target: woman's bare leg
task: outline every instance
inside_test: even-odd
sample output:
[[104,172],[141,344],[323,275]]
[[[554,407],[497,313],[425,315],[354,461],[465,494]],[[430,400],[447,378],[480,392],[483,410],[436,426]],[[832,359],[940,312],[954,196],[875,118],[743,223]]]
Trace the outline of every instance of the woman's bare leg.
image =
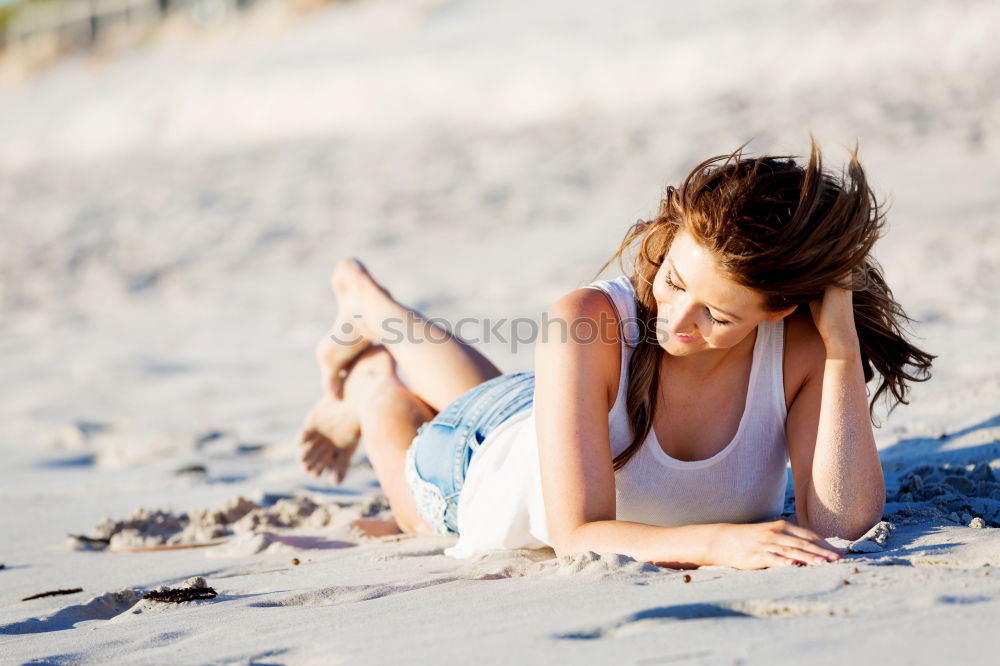
[[468,390],[500,374],[500,370],[478,351],[451,335],[444,329],[429,322],[419,313],[396,302],[387,290],[375,281],[361,263],[354,259],[344,259],[337,264],[330,280],[338,305],[338,314],[330,336],[321,342],[317,352],[325,387],[338,398],[342,371],[348,369],[351,361],[373,341],[386,347],[397,363],[418,397],[438,412]]
[[371,394],[360,416],[366,452],[382,488],[388,497],[394,518],[400,529],[409,534],[435,534],[434,530],[418,515],[414,498],[405,479],[405,455],[420,425],[434,417],[434,412],[418,398],[394,374],[373,385]]
[[329,396],[324,396],[311,411],[300,441],[303,464],[314,474],[319,475],[330,469],[336,483],[341,481],[358,440],[356,432],[363,437],[367,454],[381,487],[388,497],[395,521],[402,531],[412,534],[434,534],[433,529],[418,515],[415,503],[405,479],[404,467],[406,451],[421,424],[433,418],[435,412],[407,388],[396,375],[396,364],[384,347],[372,346],[360,355],[345,383],[343,401],[335,401]]
[[[349,258],[338,263],[330,280],[338,302],[338,315],[330,337],[324,339],[316,349],[324,386],[324,396],[309,413],[299,439],[302,464],[316,476],[330,471],[331,480],[338,484],[343,478],[360,436],[364,438],[367,454],[382,487],[389,498],[397,524],[406,533],[434,533],[419,516],[404,474],[405,454],[420,425],[471,388],[502,373],[482,354],[395,300],[370,275],[361,263]],[[412,392],[396,375],[397,363],[413,386]],[[393,330],[404,334],[392,337]]]

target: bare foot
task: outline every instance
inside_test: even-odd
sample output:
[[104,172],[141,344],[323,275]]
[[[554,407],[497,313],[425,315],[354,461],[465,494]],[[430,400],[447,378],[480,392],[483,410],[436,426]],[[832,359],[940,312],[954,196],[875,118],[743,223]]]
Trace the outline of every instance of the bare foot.
[[395,362],[383,346],[370,345],[356,357],[352,370],[345,381],[343,400],[336,400],[327,393],[313,406],[307,415],[298,439],[300,460],[308,472],[317,477],[329,471],[330,481],[340,484],[345,476],[352,457],[357,448],[361,434],[360,425],[360,409],[369,399],[379,379],[395,373]]
[[325,394],[309,411],[299,437],[299,458],[306,471],[314,476],[318,477],[329,471],[330,481],[340,484],[345,476],[352,456],[358,445],[360,438],[360,423],[356,412],[343,401],[337,401]]
[[338,304],[338,315],[327,336],[322,339],[316,349],[317,360],[320,366],[324,389],[335,399],[340,400],[343,394],[343,382],[359,355],[373,344],[374,336],[364,321],[365,300],[373,295],[387,295],[386,291],[376,283],[361,262],[351,257],[340,261],[335,267],[331,276],[331,286]]

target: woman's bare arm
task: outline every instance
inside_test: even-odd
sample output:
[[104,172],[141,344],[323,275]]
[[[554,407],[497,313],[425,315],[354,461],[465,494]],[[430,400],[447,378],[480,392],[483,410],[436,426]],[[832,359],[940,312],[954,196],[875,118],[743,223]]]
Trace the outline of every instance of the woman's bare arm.
[[[558,300],[549,310],[549,326],[535,350],[535,413],[542,487],[549,533],[557,551],[571,552],[579,549],[578,528],[588,523],[614,521],[616,513],[615,484],[607,421],[609,405],[617,388],[613,378],[618,374],[620,351],[617,335],[608,340],[596,327],[610,316],[614,322],[614,312],[603,293],[590,289],[579,289]],[[598,333],[590,342],[583,339],[588,326]]]
[[838,536],[850,539],[858,538],[882,517],[885,499],[885,482],[870,420],[858,339],[854,327],[850,291],[830,286],[821,304],[814,305],[813,313],[820,340],[813,332],[811,371],[791,406],[787,422],[788,445],[792,464],[799,523],[825,536]]
[[542,484],[549,534],[556,552],[560,555],[584,550],[621,553],[642,561],[654,561],[681,568],[712,564],[724,564],[744,568],[784,565],[794,561],[817,562],[837,554],[819,544],[818,536],[804,528],[782,521],[749,525],[712,524],[666,527],[616,520],[615,482],[608,428],[608,413],[617,390],[621,347],[616,335],[599,335],[590,342],[572,334],[576,320],[615,323],[615,311],[601,292],[582,288],[561,299],[549,310],[549,321],[556,321],[556,328],[542,337],[535,354],[536,383],[535,410]]

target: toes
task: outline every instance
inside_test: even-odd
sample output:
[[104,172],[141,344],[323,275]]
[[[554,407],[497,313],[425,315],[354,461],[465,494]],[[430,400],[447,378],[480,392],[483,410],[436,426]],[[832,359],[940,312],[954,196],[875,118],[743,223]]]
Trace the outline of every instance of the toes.
[[335,446],[331,440],[319,433],[314,434],[307,449],[303,454],[303,462],[307,470],[316,477],[320,476],[327,470],[334,466],[339,449]]
[[328,450],[328,445],[324,443],[325,438],[318,433],[313,432],[300,449],[300,461],[307,471],[315,476],[321,474],[324,469],[323,462]]
[[331,465],[332,469],[329,476],[330,480],[336,484],[340,484],[345,477],[349,466],[351,452],[343,449],[338,449]]
[[314,434],[301,434],[298,444],[297,453],[298,460],[305,465],[306,460],[309,456],[314,447]]
[[317,453],[315,449],[310,449],[304,453],[304,454],[301,458],[301,462],[303,466],[310,475],[315,475]]
[[317,438],[320,436],[318,432],[314,430],[305,430],[300,436],[298,443],[298,455],[300,460],[304,460],[317,446]]
[[306,467],[307,472],[312,476],[317,478],[323,473],[323,467],[315,459],[311,459],[308,463]]
[[326,471],[328,467],[322,458],[318,458],[313,461],[311,466],[308,470],[310,474],[316,478],[321,477]]
[[327,397],[320,400],[310,411],[302,428],[297,435],[297,456],[303,468],[311,475],[319,477],[328,472],[330,480],[335,483],[340,483],[346,475],[351,458],[359,443],[360,433],[360,424],[356,422],[352,411],[342,404],[335,404]]
[[370,274],[365,266],[357,259],[353,257],[349,257],[339,260],[333,269],[330,279],[330,286],[335,295],[340,293],[342,289],[348,286],[350,282],[359,278],[366,278],[371,279]]

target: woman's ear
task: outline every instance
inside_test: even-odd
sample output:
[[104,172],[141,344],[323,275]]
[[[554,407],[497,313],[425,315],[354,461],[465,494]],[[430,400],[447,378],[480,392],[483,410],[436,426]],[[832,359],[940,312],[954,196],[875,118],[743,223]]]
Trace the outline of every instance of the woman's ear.
[[794,312],[798,307],[794,305],[785,309],[773,312],[769,314],[766,318],[767,321],[774,323],[783,319]]

